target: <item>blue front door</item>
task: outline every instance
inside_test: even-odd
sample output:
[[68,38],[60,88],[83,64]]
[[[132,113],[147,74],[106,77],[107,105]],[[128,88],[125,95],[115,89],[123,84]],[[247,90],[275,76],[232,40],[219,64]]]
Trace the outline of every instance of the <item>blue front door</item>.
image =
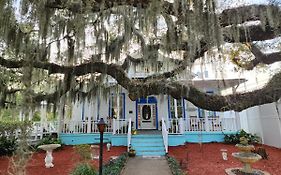
[[155,97],[150,97],[146,98],[141,98],[136,101],[136,110],[137,129],[158,129],[158,125],[157,106],[157,101]]

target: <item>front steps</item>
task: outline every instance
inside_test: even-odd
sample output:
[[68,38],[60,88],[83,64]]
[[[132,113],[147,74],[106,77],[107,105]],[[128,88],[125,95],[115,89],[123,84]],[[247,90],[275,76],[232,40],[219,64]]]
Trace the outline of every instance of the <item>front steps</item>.
[[165,147],[164,147],[162,135],[157,134],[153,135],[147,135],[144,134],[140,135],[132,135],[131,142],[131,144],[132,148],[136,150],[136,155],[139,156],[156,157],[165,155]]

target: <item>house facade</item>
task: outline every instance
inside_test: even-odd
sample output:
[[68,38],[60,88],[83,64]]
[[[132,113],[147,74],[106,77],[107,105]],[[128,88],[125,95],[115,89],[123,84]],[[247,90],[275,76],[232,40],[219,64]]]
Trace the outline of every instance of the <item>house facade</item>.
[[[96,123],[103,118],[107,124],[105,136],[105,142],[111,142],[112,146],[128,146],[140,147],[145,146],[147,150],[138,155],[153,155],[158,154],[156,150],[149,150],[158,147],[152,144],[145,145],[156,140],[162,144],[157,146],[162,150],[158,152],[161,155],[168,151],[168,146],[173,146],[182,145],[188,142],[200,143],[207,142],[222,142],[225,134],[236,133],[240,128],[240,124],[235,116],[220,112],[203,110],[195,106],[185,99],[175,99],[168,95],[153,95],[132,101],[129,97],[127,90],[117,85],[115,81],[109,77],[108,79],[109,91],[105,92],[100,91],[93,97],[77,98],[68,109],[69,112],[63,112],[58,122],[58,131],[60,139],[66,144],[70,145],[99,143],[99,135]],[[217,69],[212,67],[211,64],[204,64],[205,67],[203,72],[201,64],[194,65],[192,72],[183,72],[177,77],[177,81],[182,81],[183,83],[192,84],[203,91],[212,94],[219,94],[221,90],[238,86],[245,79],[238,79],[216,78],[213,71]],[[132,66],[127,70],[131,78],[143,78],[149,76],[153,70],[149,70],[149,66]],[[185,82],[188,76],[193,76],[192,81]],[[144,148],[140,148],[139,152],[142,152]],[[161,71],[167,71],[166,68]],[[138,145],[135,143],[143,143]]]

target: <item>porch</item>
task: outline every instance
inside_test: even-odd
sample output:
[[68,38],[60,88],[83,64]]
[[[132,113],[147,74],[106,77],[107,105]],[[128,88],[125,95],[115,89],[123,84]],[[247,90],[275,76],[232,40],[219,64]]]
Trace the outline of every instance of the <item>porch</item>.
[[[113,146],[127,146],[128,135],[132,135],[132,131],[136,130],[137,135],[149,134],[142,131],[152,131],[148,133],[152,135],[166,131],[168,135],[168,145],[171,146],[181,145],[187,142],[222,142],[223,140],[224,134],[234,133],[238,131],[239,127],[237,126],[235,118],[188,118],[170,119],[166,120],[162,118],[159,122],[159,126],[158,130],[137,130],[131,119],[112,119],[106,121],[107,125],[105,133],[105,142],[111,142]],[[66,144],[70,145],[92,143],[99,143],[99,134],[97,126],[97,120],[93,121],[84,121],[86,120],[75,121],[56,122],[34,122],[33,126],[32,139],[34,141],[40,139],[45,135],[57,133],[62,141]]]

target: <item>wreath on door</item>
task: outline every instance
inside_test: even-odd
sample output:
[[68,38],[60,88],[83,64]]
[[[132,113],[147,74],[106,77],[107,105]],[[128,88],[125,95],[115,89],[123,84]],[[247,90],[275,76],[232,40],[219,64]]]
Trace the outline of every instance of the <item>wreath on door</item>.
[[144,105],[142,109],[142,118],[145,120],[150,120],[151,116],[151,110],[150,106],[146,105]]

